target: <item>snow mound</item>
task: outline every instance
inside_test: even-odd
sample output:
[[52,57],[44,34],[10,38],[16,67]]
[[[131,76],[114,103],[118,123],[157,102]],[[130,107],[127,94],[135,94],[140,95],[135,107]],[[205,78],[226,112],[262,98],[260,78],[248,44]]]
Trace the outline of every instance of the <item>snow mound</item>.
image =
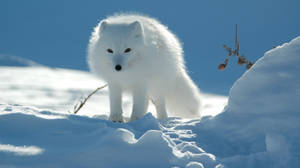
[[300,93],[300,36],[288,43],[284,44],[265,53],[263,57],[257,61],[253,67],[248,71],[235,83],[231,89],[227,107],[222,113],[213,118],[206,118],[206,121],[197,123],[189,129],[197,135],[193,140],[206,151],[214,154],[226,166],[235,168],[244,167],[300,167],[300,132],[300,105],[299,101]]
[[244,122],[243,126],[239,128],[240,135],[246,138],[252,137],[257,135],[261,135],[265,136],[265,150],[270,153],[284,154],[289,153],[299,159],[300,155],[299,149],[300,137],[299,128],[300,130],[300,105],[299,101],[300,93],[300,41],[300,37],[293,39],[292,41],[267,52],[261,59],[257,61],[251,70],[244,74],[233,86],[230,93],[227,111],[229,114],[239,118]]
[[259,160],[255,163],[248,164],[248,167],[255,165],[257,167],[265,166],[272,167],[300,167],[300,132],[300,105],[299,101],[300,93],[300,36],[290,42],[269,51],[246,73],[234,84],[230,92],[228,107],[224,115],[219,117],[228,121],[226,116],[233,116],[232,120],[240,120],[234,123],[238,125],[238,129],[234,131],[235,136],[239,136],[240,143],[245,142],[248,144],[246,150],[252,153],[253,157],[244,158],[239,161],[244,165],[251,160]]
[[300,90],[300,74],[299,76],[300,68],[300,36],[290,42],[269,51],[261,59],[257,61],[252,69],[244,74],[233,86],[230,92],[230,96],[228,106],[230,107],[230,111],[234,113],[240,113],[252,115],[262,114],[271,115],[281,115],[279,114],[287,115],[282,111],[285,111],[291,115],[298,115],[300,106],[299,102]]
[[33,61],[20,57],[8,55],[0,55],[0,66],[15,66],[19,67],[34,66],[41,66],[41,65]]
[[49,111],[45,111],[35,108],[16,105],[7,105],[1,104],[0,107],[0,167],[87,167],[91,168],[96,167],[108,167],[112,168],[117,167],[189,167],[212,167],[221,166],[213,155],[205,152],[194,144],[189,144],[186,142],[177,142],[167,134],[167,129],[161,129],[162,125],[149,113],[141,119],[135,122],[124,124],[115,123],[97,118],[91,118],[75,115],[56,113]]

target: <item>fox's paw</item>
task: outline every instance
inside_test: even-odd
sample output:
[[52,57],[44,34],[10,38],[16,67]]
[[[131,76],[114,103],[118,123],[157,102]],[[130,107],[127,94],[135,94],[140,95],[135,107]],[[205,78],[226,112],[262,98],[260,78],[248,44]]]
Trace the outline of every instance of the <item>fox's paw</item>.
[[114,122],[123,123],[124,122],[123,118],[121,114],[113,114],[115,115],[110,115],[109,120],[113,121]]

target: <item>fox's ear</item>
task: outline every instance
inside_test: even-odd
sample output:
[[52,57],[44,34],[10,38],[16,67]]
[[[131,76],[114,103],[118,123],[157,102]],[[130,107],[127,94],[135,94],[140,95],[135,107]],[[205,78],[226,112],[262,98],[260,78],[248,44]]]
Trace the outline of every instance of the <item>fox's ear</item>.
[[138,21],[136,21],[134,22],[129,25],[133,33],[134,37],[138,38],[139,37],[143,36],[143,28],[140,22]]
[[105,21],[101,21],[99,28],[99,33],[103,32],[103,30],[104,32],[107,27],[107,23],[108,25],[107,21],[103,20]]

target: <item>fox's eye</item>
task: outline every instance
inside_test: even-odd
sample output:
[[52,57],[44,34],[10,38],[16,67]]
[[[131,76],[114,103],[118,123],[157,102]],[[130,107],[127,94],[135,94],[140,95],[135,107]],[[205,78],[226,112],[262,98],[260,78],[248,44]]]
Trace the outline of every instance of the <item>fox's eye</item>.
[[112,53],[113,53],[113,50],[109,48],[108,50],[107,48],[107,52]]
[[131,48],[127,48],[127,50],[126,48],[124,52],[127,53],[131,51]]

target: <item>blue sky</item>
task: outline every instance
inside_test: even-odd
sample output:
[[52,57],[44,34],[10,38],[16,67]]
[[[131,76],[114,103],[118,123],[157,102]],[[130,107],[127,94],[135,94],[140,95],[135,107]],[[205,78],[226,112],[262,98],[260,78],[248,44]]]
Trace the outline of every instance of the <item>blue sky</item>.
[[103,2],[99,0],[77,0],[28,0],[24,1],[12,0],[0,0],[0,54],[14,55],[30,59],[47,66],[87,70],[86,58],[86,50],[90,34],[94,26],[102,19],[117,12],[137,12],[157,18],[178,36],[184,46],[185,56],[189,73],[202,91],[228,95],[231,85],[245,72],[245,68],[236,65],[236,59],[232,57],[230,65],[224,72],[217,71],[217,66],[224,60],[227,54],[222,47],[223,43],[233,47],[235,23],[239,24],[239,34],[241,46],[241,53],[245,54],[248,59],[254,61],[262,57],[264,53],[273,47],[289,41],[300,34],[300,1],[294,0],[256,0],[246,1],[240,0],[228,1],[212,0],[167,1],[157,0],[148,1],[136,0],[121,1],[112,0]]

